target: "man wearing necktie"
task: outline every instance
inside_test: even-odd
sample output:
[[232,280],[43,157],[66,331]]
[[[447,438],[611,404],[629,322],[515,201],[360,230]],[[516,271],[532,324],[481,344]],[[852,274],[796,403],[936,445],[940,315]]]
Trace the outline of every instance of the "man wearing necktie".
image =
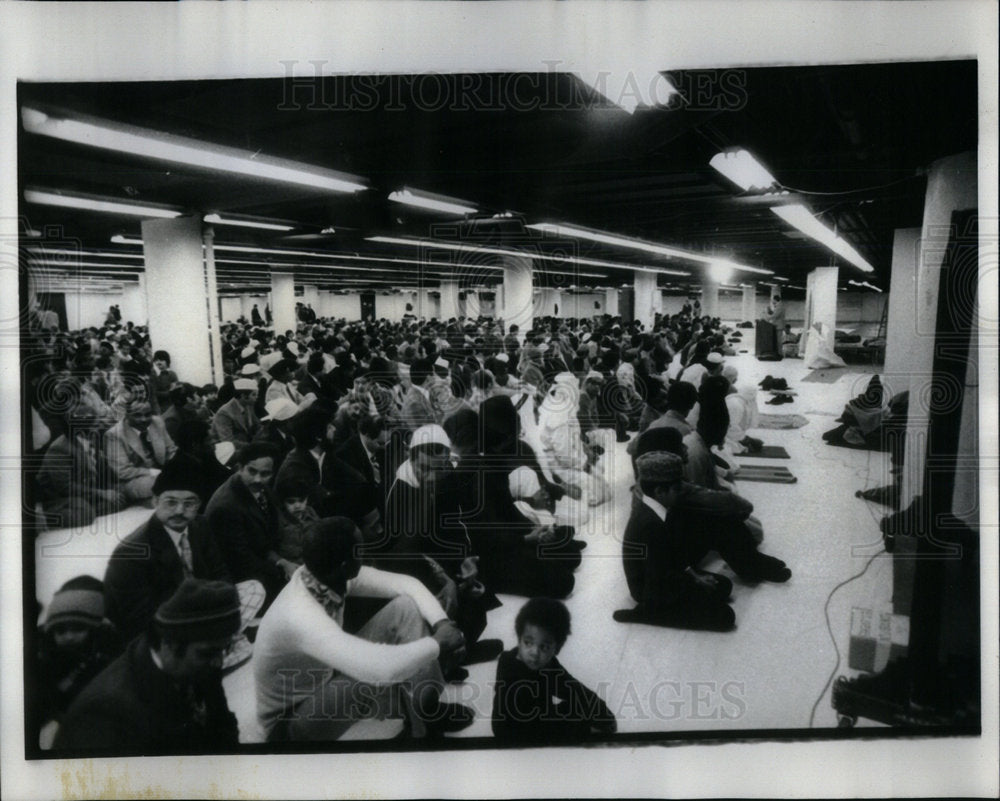
[[[109,560],[104,579],[104,589],[107,615],[128,640],[145,631],[157,606],[171,596],[187,577],[234,583],[214,533],[198,511],[201,505],[201,478],[180,463],[171,462],[157,477],[153,485],[154,510],[150,518],[120,542]],[[243,626],[260,610],[264,597],[263,588],[257,582],[256,588],[238,587],[243,605]]]
[[125,418],[109,429],[104,436],[106,454],[112,473],[118,484],[117,488],[124,496],[127,502],[151,503],[153,482],[166,462],[176,454],[176,447],[169,435],[161,418],[152,414],[149,402],[135,399],[127,408]]

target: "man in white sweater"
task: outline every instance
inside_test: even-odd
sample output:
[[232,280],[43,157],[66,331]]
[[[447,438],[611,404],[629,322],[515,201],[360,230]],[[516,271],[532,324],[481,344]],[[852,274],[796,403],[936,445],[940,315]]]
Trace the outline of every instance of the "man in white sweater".
[[[442,667],[458,663],[464,653],[464,637],[433,596],[416,578],[360,565],[354,553],[362,538],[355,524],[346,518],[327,518],[310,529],[303,551],[304,565],[299,568],[265,614],[256,637],[253,660],[258,717],[269,741],[337,740],[361,719],[403,718],[411,737],[434,736],[468,727],[474,716],[468,707],[441,702]],[[343,630],[344,602],[351,595],[392,599],[354,635]]]

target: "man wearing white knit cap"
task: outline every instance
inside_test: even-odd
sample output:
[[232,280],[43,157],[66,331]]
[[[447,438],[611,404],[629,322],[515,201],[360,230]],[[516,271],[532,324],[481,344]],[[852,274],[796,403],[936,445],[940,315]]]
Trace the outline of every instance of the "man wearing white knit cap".
[[[436,424],[421,426],[414,431],[409,446],[409,458],[400,465],[387,498],[385,536],[381,542],[366,544],[363,556],[380,569],[408,574],[420,580],[438,599],[451,618],[455,620],[471,648],[485,628],[487,609],[498,603],[478,579],[477,557],[473,553],[468,534],[463,524],[454,522],[462,518],[461,493],[454,490],[452,483],[451,442],[443,428]],[[495,647],[489,640],[469,656],[476,659],[496,657],[498,650],[490,657],[486,650]]]

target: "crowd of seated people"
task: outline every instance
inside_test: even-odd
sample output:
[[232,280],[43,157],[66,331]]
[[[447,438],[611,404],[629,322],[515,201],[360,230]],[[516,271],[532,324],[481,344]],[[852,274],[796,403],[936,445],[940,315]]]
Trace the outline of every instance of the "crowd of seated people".
[[[760,527],[737,497],[716,457],[727,444],[746,447],[754,403],[724,369],[724,332],[718,321],[686,311],[658,319],[652,328],[606,316],[583,321],[544,317],[523,333],[491,319],[344,321],[301,316],[297,330],[281,333],[244,319],[222,326],[224,378],[218,386],[186,384],[183,367],[152,345],[144,328],[115,320],[78,332],[37,331],[27,386],[42,458],[35,479],[38,529],[80,527],[128,506],[145,506],[151,517],[119,543],[108,563],[94,615],[117,631],[122,649],[140,639],[146,652],[125,651],[117,673],[181,670],[195,645],[203,648],[191,675],[212,675],[252,659],[259,722],[269,740],[337,739],[358,719],[401,713],[410,737],[434,736],[470,725],[471,711],[439,701],[441,683],[466,678],[468,664],[498,659],[504,643],[482,639],[488,612],[500,605],[497,593],[558,600],[572,594],[584,544],[576,532],[588,509],[612,498],[605,454],[636,432],[629,449],[637,465],[636,513],[646,514],[625,539],[662,536],[682,541],[668,556],[637,568],[625,553],[625,571],[639,610],[615,613],[620,621],[721,629],[731,627],[724,581],[698,571],[697,562],[713,547],[726,554],[733,569],[753,580],[787,581],[785,564],[756,552]],[[569,633],[558,607],[545,607],[517,628],[544,638],[552,658]],[[706,611],[678,615],[643,587],[669,587],[669,602],[707,592]],[[282,668],[326,671],[327,681],[305,687],[281,685]],[[678,433],[672,449],[636,450],[645,429]],[[537,671],[545,659],[522,665],[529,647],[504,655],[504,672]],[[220,620],[205,631],[183,629],[202,603]],[[45,722],[76,718],[71,699],[61,698]],[[729,514],[723,542],[704,521],[711,514]],[[54,742],[89,747],[76,730]],[[316,708],[335,710],[324,724],[316,724]],[[695,495],[693,512],[678,498]],[[615,730],[603,714],[600,731]]]

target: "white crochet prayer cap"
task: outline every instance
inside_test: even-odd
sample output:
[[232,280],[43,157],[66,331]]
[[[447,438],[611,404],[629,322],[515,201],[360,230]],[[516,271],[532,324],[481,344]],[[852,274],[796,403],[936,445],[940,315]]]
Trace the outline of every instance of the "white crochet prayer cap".
[[414,432],[411,439],[409,448],[413,448],[422,445],[429,445],[436,444],[451,448],[451,442],[446,432],[440,425],[434,424],[418,427]]
[[508,481],[510,493],[513,499],[527,498],[532,496],[540,490],[540,484],[537,475],[533,469],[522,465],[510,473]]

